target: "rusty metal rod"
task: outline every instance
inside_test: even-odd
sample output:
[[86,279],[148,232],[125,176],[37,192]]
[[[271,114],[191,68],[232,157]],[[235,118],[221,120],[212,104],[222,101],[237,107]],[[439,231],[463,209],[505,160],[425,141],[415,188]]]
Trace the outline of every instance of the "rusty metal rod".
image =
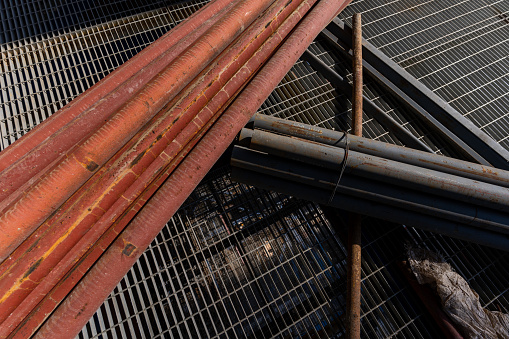
[[345,138],[344,133],[327,129],[265,115],[261,114],[256,114],[251,121],[253,128],[274,132],[337,147],[345,148],[346,144],[344,140],[348,139],[349,149],[355,151],[379,157],[446,173],[496,185],[509,188],[509,171],[456,159],[440,155],[415,150],[400,146],[369,139],[355,136],[350,134]]
[[[347,308],[346,312],[347,318],[347,338],[356,339],[360,339],[360,328],[361,278],[361,235],[362,215],[352,212],[350,215],[347,245]],[[361,14],[357,13],[352,17],[353,29],[353,80],[352,103],[352,129],[355,136],[362,137],[362,107],[363,99],[362,56],[362,43]],[[349,161],[345,156],[344,161]]]
[[[376,120],[385,128],[400,140],[405,146],[424,151],[433,152],[430,148],[416,137],[404,127],[395,120],[388,114],[381,109],[365,96],[363,96],[363,111],[369,116]],[[308,50],[303,54],[302,59],[310,63],[312,67],[318,71],[322,75],[337,89],[343,92],[346,96],[350,98],[353,91],[352,86],[348,81],[344,79],[333,69],[328,66],[311,52]]]
[[[83,245],[95,243],[100,235],[129,207],[129,202],[135,201],[149,182],[153,181],[165,166],[174,159],[182,149],[200,130],[204,124],[215,116],[217,110],[224,106],[229,98],[225,93],[236,93],[242,85],[251,76],[250,72],[238,72],[239,68],[256,70],[272,51],[268,49],[259,53],[260,58],[249,58],[262,44],[298,6],[302,1],[294,1],[288,5],[286,0],[277,0],[245,33],[210,66],[193,90],[188,91],[182,100],[177,101],[171,110],[177,112],[178,122],[172,125],[175,115],[157,120],[142,133],[133,138],[141,142],[132,142],[135,152],[128,152],[111,163],[109,169],[102,174],[94,186],[87,185],[83,187],[83,199],[63,205],[64,210],[59,216],[44,224],[45,230],[40,228],[15,251],[11,257],[17,257],[16,262],[5,269],[0,277],[0,323],[9,315],[11,324],[15,315],[31,310],[28,305],[34,306],[62,277],[54,272],[64,273],[71,263],[78,260],[79,256],[73,258],[72,262],[68,260],[64,263],[59,261],[65,256],[69,259],[68,252],[82,253],[88,247],[72,248],[78,241]],[[20,308],[18,304],[44,279],[45,290],[38,289]],[[171,136],[167,126],[181,132],[177,135]],[[169,145],[162,152],[157,150],[156,144]],[[148,147],[151,154],[148,162],[143,159]],[[132,172],[140,176],[124,180]],[[208,103],[200,98],[212,98]],[[154,160],[155,154],[164,154]],[[179,125],[187,124],[181,131]],[[21,322],[22,315],[15,317]],[[131,165],[135,159],[137,164]],[[38,243],[35,249],[33,243]]]
[[[55,313],[45,324],[37,334],[41,337],[48,335],[57,336],[61,335],[72,336],[77,333],[112,289],[127,271],[164,225],[216,161],[234,138],[237,133],[262,103],[324,26],[350,2],[344,1],[321,0],[304,18],[287,40],[228,110],[218,121],[144,208],[92,269]],[[167,206],[163,210],[160,206]],[[88,286],[95,286],[92,290]]]
[[[428,127],[445,138],[450,145],[455,148],[471,161],[476,161],[482,164],[499,168],[509,171],[509,151],[497,142],[422,83],[412,76],[395,62],[365,39],[363,43],[364,62],[365,70],[371,74],[376,81],[401,100],[403,104],[412,109]],[[346,45],[350,45],[351,35],[350,29],[339,18],[335,18],[324,32],[329,32],[324,34],[334,47],[344,51],[337,43],[342,40]]]

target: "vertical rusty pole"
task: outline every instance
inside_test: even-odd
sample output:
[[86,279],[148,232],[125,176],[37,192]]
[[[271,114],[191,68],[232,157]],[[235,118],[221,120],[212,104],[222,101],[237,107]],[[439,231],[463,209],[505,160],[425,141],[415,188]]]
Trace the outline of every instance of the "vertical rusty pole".
[[[361,289],[361,227],[362,215],[351,212],[348,235],[348,265],[347,288],[347,337],[352,339],[355,338],[360,338],[360,311]],[[353,17],[352,23],[353,29],[353,81],[352,118],[353,134],[357,136],[362,136],[362,89],[363,85],[362,74],[362,43],[361,20],[361,15],[357,12]]]

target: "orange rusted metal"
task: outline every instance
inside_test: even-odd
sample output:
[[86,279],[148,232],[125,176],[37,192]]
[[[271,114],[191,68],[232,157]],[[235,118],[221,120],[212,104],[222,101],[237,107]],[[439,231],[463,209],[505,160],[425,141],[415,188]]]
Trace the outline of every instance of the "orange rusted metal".
[[[278,0],[274,5],[204,72],[195,85],[184,91],[185,95],[181,100],[176,100],[168,112],[164,112],[125,146],[121,155],[113,158],[83,187],[71,199],[62,206],[62,211],[51,218],[13,253],[16,261],[3,270],[0,282],[0,323],[8,316],[10,325],[15,317],[20,321],[25,315],[22,311],[30,311],[44,295],[61,279],[63,275],[99,237],[129,206],[170,162],[174,168],[182,157],[176,157],[185,145],[203,128],[203,124],[211,120],[230,98],[227,93],[236,93],[260,65],[270,54],[269,49],[245,64],[250,57],[297,6],[302,0],[289,3],[285,0]],[[44,290],[39,289],[20,307],[16,308],[43,279]],[[76,254],[73,258],[64,263],[60,261],[70,251]],[[207,102],[202,98],[212,98],[204,109],[202,109]],[[242,65],[244,72],[237,72]],[[90,183],[97,176],[97,181]]]
[[[77,333],[116,284],[149,244],[153,238],[208,171],[233,139],[237,133],[266,98],[324,26],[343,8],[347,5],[348,1],[321,0],[305,18],[284,44],[226,112],[219,119],[183,162],[150,200],[144,208],[108,249],[101,258],[45,324],[37,334],[42,337],[47,335],[71,337]],[[16,333],[26,335],[31,333],[21,331]]]
[[44,169],[59,159],[78,142],[98,129],[123,104],[132,97],[150,80],[163,69],[200,36],[227,11],[232,7],[233,3],[228,0],[216,0],[194,14],[191,20],[187,20],[163,36],[77,98],[40,124],[32,131],[0,153],[0,206],[5,206],[19,196],[45,173]]
[[82,185],[110,158],[145,124],[159,111],[234,39],[273,1],[268,0],[262,1],[248,0],[239,3],[163,71],[147,84],[147,86],[128,102],[94,134],[74,147],[66,156],[64,160],[56,165],[30,189],[4,209],[0,219],[0,229],[2,241],[0,245],[0,260],[4,260],[13,250]]

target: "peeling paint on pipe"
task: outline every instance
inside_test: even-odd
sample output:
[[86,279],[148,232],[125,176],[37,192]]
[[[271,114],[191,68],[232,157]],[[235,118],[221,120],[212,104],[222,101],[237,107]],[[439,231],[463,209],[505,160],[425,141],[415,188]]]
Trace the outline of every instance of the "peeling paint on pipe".
[[263,1],[242,1],[215,24],[177,59],[148,83],[138,95],[126,103],[111,119],[89,138],[78,144],[67,154],[65,159],[56,166],[20,198],[14,201],[5,209],[0,217],[0,234],[2,241],[0,245],[0,260],[3,260],[70,196],[91,177],[93,173],[118,151],[127,141],[185,86],[259,15],[270,3]]
[[[283,45],[231,106],[199,143],[126,229],[107,251],[39,331],[36,337],[45,337],[46,335],[71,337],[78,332],[112,289],[137,259],[164,225],[229,145],[237,133],[249,119],[325,25],[347,5],[350,1],[332,1],[322,0],[307,15]],[[133,244],[137,248],[129,257],[124,254],[125,244]]]
[[61,160],[63,155],[77,143],[94,132],[108,120],[121,105],[131,98],[148,82],[161,71],[208,29],[227,11],[233,6],[226,0],[219,0],[211,3],[193,15],[192,20],[187,20],[164,35],[70,103],[41,123],[34,129],[0,153],[0,206],[5,206],[18,197],[44,174],[46,168],[56,161]]

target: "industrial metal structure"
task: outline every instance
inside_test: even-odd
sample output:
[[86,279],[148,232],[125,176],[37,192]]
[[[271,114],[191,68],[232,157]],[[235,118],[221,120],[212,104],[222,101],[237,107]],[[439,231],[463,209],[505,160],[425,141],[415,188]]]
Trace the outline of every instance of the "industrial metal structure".
[[[318,205],[230,181],[229,166],[218,165],[202,182],[84,328],[79,337],[161,337],[170,334],[176,337],[266,337],[335,336],[343,333],[346,281],[345,240],[340,216],[333,220]],[[195,11],[208,1],[111,2],[107,4],[83,1],[39,5],[2,1],[0,6],[3,28],[0,39],[1,69],[0,129],[2,150],[8,145]],[[347,24],[353,12],[362,12],[364,38],[447,102],[456,111],[486,133],[505,151],[509,148],[508,47],[507,1],[416,2],[400,0],[387,3],[372,1],[354,1],[340,16]],[[509,311],[507,253],[420,230],[365,218],[363,224],[363,276],[361,334],[367,337],[439,337],[438,330],[394,264],[402,255],[405,241],[443,253],[479,294],[483,304],[494,310]],[[334,129],[349,130],[349,98],[306,61],[298,61],[263,106],[259,112]],[[460,157],[465,155],[445,137],[440,136],[397,96],[368,76],[364,90],[365,96],[428,148],[438,153]],[[321,36],[307,50],[345,79],[350,80],[350,61],[334,47],[326,36]],[[364,132],[367,137],[401,145],[400,138],[372,116],[365,114]]]

